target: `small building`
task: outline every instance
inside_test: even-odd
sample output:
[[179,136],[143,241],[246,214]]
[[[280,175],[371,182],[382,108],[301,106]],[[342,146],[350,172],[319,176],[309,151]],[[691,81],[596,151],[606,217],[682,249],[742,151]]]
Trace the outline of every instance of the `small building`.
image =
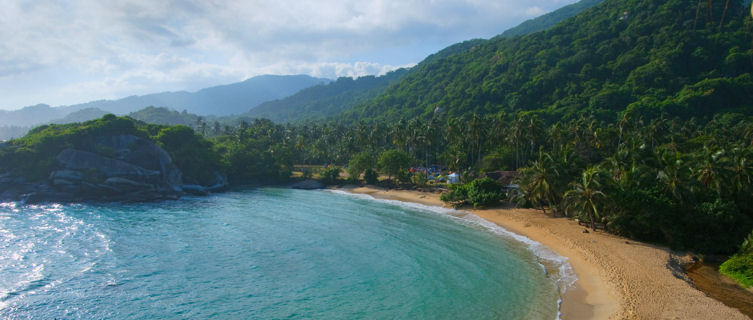
[[503,185],[503,189],[506,193],[509,198],[516,196],[520,194],[520,185],[514,183],[517,179],[521,177],[520,173],[517,171],[490,171],[492,172],[487,172],[482,176],[490,178],[498,182]]
[[449,174],[447,179],[449,184],[456,184],[460,183],[459,176],[457,172],[453,172]]

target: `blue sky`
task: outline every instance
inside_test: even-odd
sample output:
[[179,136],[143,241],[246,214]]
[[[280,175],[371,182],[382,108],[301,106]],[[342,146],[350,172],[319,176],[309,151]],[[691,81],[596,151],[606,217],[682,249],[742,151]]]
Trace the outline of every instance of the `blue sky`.
[[428,55],[454,43],[474,38],[489,38],[525,20],[559,8],[577,0],[485,0],[443,1],[380,0],[362,1],[338,0],[301,1],[232,1],[210,0],[186,1],[154,0],[104,1],[22,1],[0,0],[0,99],[0,109],[14,109],[39,103],[57,106],[164,91],[195,90],[210,86],[235,82],[263,74],[305,74],[328,78],[381,74],[399,67],[414,65]]

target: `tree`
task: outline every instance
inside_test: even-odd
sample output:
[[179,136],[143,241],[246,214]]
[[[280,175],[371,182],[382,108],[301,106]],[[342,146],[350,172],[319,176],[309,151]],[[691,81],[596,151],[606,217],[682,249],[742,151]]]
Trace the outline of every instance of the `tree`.
[[348,165],[348,173],[351,179],[358,180],[361,174],[365,171],[374,167],[375,163],[373,156],[369,153],[364,151],[357,154],[352,157]]
[[411,164],[414,160],[407,153],[396,150],[387,150],[381,154],[378,160],[378,166],[381,172],[388,175],[391,178],[399,174],[402,170],[406,170]]
[[566,204],[566,213],[574,212],[578,217],[587,217],[591,224],[591,228],[595,231],[595,224],[596,220],[601,218],[599,210],[603,200],[606,196],[602,191],[598,190],[599,184],[595,177],[600,173],[597,167],[591,167],[583,171],[580,182],[574,182],[570,184],[571,190],[567,191],[564,196]]
[[523,191],[534,205],[538,207],[546,214],[546,205],[551,208],[555,205],[557,188],[556,187],[559,173],[555,163],[550,155],[542,151],[540,151],[538,160],[528,167],[522,168],[521,172],[523,176]]
[[157,134],[155,138],[160,145],[169,153],[173,161],[182,171],[184,175],[184,179],[194,179],[199,184],[208,185],[214,182],[216,172],[212,170],[219,168],[220,156],[213,150],[213,144],[194,132],[191,128],[184,126],[174,126],[164,128]]
[[729,162],[723,149],[715,152],[710,148],[705,148],[698,160],[698,164],[693,173],[694,177],[706,187],[712,189],[717,192],[717,195],[721,196],[730,176],[729,167]]

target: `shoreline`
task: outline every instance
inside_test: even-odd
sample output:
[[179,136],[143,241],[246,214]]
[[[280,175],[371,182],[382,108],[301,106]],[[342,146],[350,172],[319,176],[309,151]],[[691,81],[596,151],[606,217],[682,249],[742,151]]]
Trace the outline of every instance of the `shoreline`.
[[[668,249],[631,240],[599,231],[584,232],[584,227],[566,218],[553,218],[533,209],[462,209],[516,234],[522,235],[541,244],[562,257],[566,257],[577,277],[577,281],[563,294],[560,309],[562,319],[658,319],[667,318],[690,319],[750,319],[737,310],[707,296],[687,282],[682,265],[691,261],[691,257],[673,252]],[[366,194],[375,198],[417,203],[433,206],[445,206],[436,193],[407,190],[388,190],[370,186],[366,187],[347,186],[336,189],[357,194]]]

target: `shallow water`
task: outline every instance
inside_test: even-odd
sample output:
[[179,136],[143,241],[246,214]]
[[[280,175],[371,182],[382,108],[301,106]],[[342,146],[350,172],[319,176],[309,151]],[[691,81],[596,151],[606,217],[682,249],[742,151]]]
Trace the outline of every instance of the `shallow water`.
[[90,204],[23,206],[11,203],[0,204],[0,318],[146,318],[153,319],[176,318],[322,318],[538,319],[556,319],[561,277],[553,271],[552,262],[534,254],[530,244],[520,243],[469,216],[447,214],[438,209],[367,199],[324,191],[307,191],[271,188],[231,192],[205,197],[146,204]]
[[686,270],[695,287],[707,294],[709,296],[723,303],[728,306],[739,310],[746,315],[753,318],[753,292],[742,288],[731,279],[718,272],[719,264],[696,263]]

